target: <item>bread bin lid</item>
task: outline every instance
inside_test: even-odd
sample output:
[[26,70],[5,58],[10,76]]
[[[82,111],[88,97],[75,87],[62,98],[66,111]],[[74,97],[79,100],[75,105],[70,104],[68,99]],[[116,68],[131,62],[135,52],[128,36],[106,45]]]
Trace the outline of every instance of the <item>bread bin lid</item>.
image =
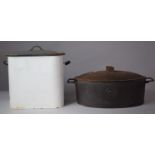
[[143,80],[147,77],[145,77],[139,74],[131,72],[125,71],[123,71],[115,70],[113,66],[106,66],[106,70],[104,71],[91,72],[75,77],[76,80],[81,81],[99,82],[105,81],[109,82],[108,81],[112,82],[113,81],[121,81],[138,80]]
[[29,50],[27,51],[22,53],[20,52],[19,52],[8,54],[5,56],[12,57],[16,57],[31,56],[59,56],[64,55],[66,54],[62,52],[50,51],[44,49],[40,46],[34,46]]

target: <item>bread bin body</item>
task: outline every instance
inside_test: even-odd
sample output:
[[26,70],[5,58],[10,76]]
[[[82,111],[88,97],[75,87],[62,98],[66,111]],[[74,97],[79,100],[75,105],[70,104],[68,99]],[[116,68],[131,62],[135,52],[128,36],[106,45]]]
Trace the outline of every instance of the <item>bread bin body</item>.
[[64,53],[57,53],[53,52],[47,53],[42,53],[42,51],[44,52],[40,46],[39,49],[40,50],[34,51],[34,48],[38,49],[38,45],[34,47],[32,48],[33,50],[32,54],[12,54],[8,55],[8,64],[9,84],[10,106],[14,109],[19,109],[42,108],[55,108],[62,107],[64,104],[64,63],[63,59],[64,57]]
[[38,108],[53,108],[60,107],[64,105],[64,94],[63,71],[63,56],[50,56],[46,57],[8,57],[8,62],[9,82],[10,104],[11,108],[17,109]]

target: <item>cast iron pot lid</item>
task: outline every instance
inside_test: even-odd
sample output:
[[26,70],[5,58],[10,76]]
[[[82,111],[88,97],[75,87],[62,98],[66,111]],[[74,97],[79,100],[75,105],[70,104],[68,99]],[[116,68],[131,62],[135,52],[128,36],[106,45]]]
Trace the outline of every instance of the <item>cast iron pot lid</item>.
[[106,82],[111,81],[109,82],[118,81],[122,81],[139,80],[145,80],[146,78],[146,77],[136,73],[125,71],[123,71],[115,70],[113,66],[106,66],[106,70],[104,71],[91,72],[75,77],[76,80],[81,81],[99,82],[103,82],[108,81]]
[[52,51],[48,51],[44,49],[40,46],[34,46],[29,50],[27,51],[22,53],[20,52],[19,52],[8,54],[5,56],[12,57],[19,57],[22,56],[20,57],[27,56],[58,56],[65,55],[65,53],[61,52]]

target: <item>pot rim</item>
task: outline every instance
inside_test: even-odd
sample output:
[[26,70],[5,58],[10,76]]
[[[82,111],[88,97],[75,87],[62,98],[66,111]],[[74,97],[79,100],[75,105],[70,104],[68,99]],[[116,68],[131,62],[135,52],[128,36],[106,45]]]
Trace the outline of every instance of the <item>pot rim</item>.
[[123,80],[116,80],[118,81],[114,80],[106,80],[100,81],[102,80],[98,81],[93,80],[95,81],[91,80],[83,80],[75,78],[71,78],[67,80],[69,81],[66,82],[71,83],[81,82],[88,83],[117,83],[122,82],[120,83],[125,82],[142,82],[147,83],[155,81],[154,80],[154,79],[150,77],[144,77],[146,76],[139,78],[135,79]]
[[132,79],[122,80],[88,80],[76,79],[81,82],[81,81],[86,82],[98,83],[101,82],[101,83],[108,82],[124,82],[137,81],[135,82],[140,81],[142,81],[146,79],[146,77],[143,77],[139,78]]

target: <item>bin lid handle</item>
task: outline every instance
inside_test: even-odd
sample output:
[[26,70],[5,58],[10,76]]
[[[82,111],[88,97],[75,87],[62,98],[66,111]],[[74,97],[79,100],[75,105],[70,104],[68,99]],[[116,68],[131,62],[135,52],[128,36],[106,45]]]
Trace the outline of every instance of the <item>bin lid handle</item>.
[[45,51],[44,50],[41,46],[37,45],[33,46],[30,50],[31,51],[35,51],[35,49],[37,49],[41,51]]

